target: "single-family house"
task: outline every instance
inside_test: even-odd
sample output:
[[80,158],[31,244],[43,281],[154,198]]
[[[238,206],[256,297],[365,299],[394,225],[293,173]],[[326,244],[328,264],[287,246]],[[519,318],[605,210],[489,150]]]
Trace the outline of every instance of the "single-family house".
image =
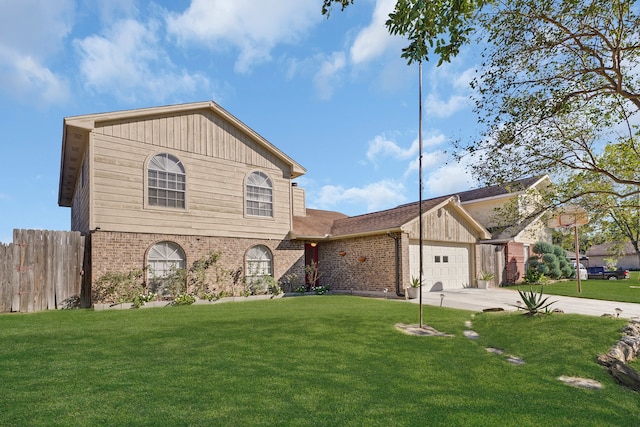
[[[298,163],[213,101],[68,117],[64,119],[58,204],[71,209],[71,229],[86,235],[85,293],[94,281],[108,272],[145,269],[148,279],[161,278],[176,267],[185,267],[213,252],[220,252],[219,263],[230,273],[228,281],[270,274],[277,280],[296,277],[299,284],[326,285],[343,292],[394,292],[401,296],[413,277],[419,277],[420,208],[417,202],[382,211],[350,217],[340,213],[306,208],[304,190],[293,181],[307,171]],[[507,186],[488,187],[425,200],[422,205],[423,282],[429,290],[474,287],[478,272],[488,270],[497,274],[493,286],[517,281],[524,276],[529,246],[539,240],[550,240],[550,232],[538,216],[516,224],[504,223],[494,214],[497,208],[513,202],[526,213],[525,194],[544,190],[550,183],[548,176],[522,180]],[[318,267],[313,283],[305,271],[309,265]]]
[[616,244],[610,243],[591,246],[586,252],[590,266],[604,266],[608,264],[605,260],[612,259],[616,261],[616,266],[623,269],[636,270],[640,270],[640,257],[637,253],[631,242]]
[[524,278],[534,243],[542,241],[552,243],[552,233],[546,222],[546,211],[540,212],[539,198],[551,187],[552,183],[548,175],[521,179],[507,184],[490,186],[458,193],[463,207],[475,218],[492,233],[491,238],[481,243],[494,245],[497,253],[495,270],[499,284],[512,284],[520,281]]

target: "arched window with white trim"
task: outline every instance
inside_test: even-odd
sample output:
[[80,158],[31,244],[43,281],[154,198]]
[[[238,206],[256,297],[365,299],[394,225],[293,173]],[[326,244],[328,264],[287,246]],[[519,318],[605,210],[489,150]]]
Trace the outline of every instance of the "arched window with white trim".
[[186,176],[184,167],[178,158],[168,153],[161,153],[152,157],[149,162],[147,170],[147,183],[148,205],[153,206],[184,209],[186,197]]
[[270,250],[266,246],[258,245],[248,249],[246,257],[246,270],[245,275],[247,283],[256,293],[267,292],[267,282],[264,280],[265,276],[269,276],[273,277],[273,257]]
[[184,252],[180,246],[174,242],[164,241],[156,244],[149,250],[147,258],[148,272],[147,274],[149,291],[162,295],[166,295],[171,293],[169,287],[172,278],[175,278],[177,270],[185,268],[186,263]]
[[270,178],[263,172],[257,171],[248,175],[246,181],[246,214],[252,216],[273,217],[273,187]]

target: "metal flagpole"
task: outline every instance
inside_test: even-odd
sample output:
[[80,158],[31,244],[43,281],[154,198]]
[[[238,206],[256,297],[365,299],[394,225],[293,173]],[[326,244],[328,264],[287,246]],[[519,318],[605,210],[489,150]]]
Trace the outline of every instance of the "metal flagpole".
[[422,159],[423,149],[422,126],[422,61],[419,61],[419,252],[419,282],[420,286],[419,291],[419,327],[423,328],[423,290],[422,286],[423,274],[423,220],[422,193],[423,189],[422,184]]

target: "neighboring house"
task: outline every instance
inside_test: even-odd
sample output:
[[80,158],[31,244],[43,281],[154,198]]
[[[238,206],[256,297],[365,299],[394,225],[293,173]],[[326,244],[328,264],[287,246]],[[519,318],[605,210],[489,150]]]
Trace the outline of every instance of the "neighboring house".
[[[604,259],[611,258],[617,259],[617,267],[624,269],[635,270],[640,269],[640,259],[633,246],[630,242],[622,244],[612,244],[614,243],[595,245],[589,248],[586,253],[589,259],[589,266],[603,266],[607,265]],[[622,249],[617,256],[618,249]]]
[[[552,184],[550,178],[545,175],[536,177],[527,178],[504,185],[496,185],[458,193],[463,207],[475,218],[492,233],[491,238],[483,243],[495,245],[496,252],[501,252],[502,256],[497,256],[495,269],[498,273],[499,284],[512,284],[521,281],[524,277],[528,264],[528,260],[532,252],[531,247],[536,243],[541,241],[552,243],[552,230],[546,225],[545,214],[536,212],[537,208],[535,203],[539,198]],[[497,211],[502,207],[504,212]]]
[[235,273],[234,278],[264,274],[280,277],[286,274],[304,275],[304,243],[289,239],[294,211],[304,211],[304,192],[291,184],[293,179],[306,173],[304,168],[213,101],[70,117],[64,119],[63,128],[61,168],[58,204],[71,208],[71,229],[86,234],[88,255],[85,273],[87,286],[110,270],[124,272],[149,266],[148,276],[161,277],[174,266],[186,267],[213,251],[222,251],[221,264]]
[[[195,103],[79,116],[64,118],[58,205],[71,208],[71,230],[83,232],[86,239],[85,293],[94,281],[109,272],[147,268],[148,280],[162,277],[176,267],[187,267],[216,250],[222,254],[219,263],[232,274],[226,278],[235,285],[244,278],[271,274],[276,280],[296,276],[298,284],[324,284],[345,292],[394,292],[401,296],[413,277],[419,276],[419,207],[417,202],[387,210],[351,217],[336,212],[306,209],[304,192],[293,180],[306,172],[303,167],[214,102]],[[527,213],[526,197],[551,185],[548,177],[538,177],[503,186],[487,187],[423,201],[423,282],[431,291],[475,286],[479,272],[488,270],[497,275],[493,285],[516,282],[523,277],[530,245],[540,240],[550,241],[550,232],[538,216],[511,226],[498,220],[494,210],[515,201],[518,211]],[[316,283],[311,283],[304,270],[308,265],[316,265],[320,274]]]

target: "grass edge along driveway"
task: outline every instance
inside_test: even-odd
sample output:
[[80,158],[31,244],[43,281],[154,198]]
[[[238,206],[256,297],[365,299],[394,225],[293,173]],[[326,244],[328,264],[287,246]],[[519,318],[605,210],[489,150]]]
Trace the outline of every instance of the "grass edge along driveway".
[[[452,338],[418,337],[402,334],[393,327],[397,323],[417,323],[418,307],[403,302],[344,296],[314,296],[242,303],[119,311],[72,310],[0,316],[0,425],[322,425],[541,426],[640,426],[640,401],[638,394],[619,387],[595,361],[595,355],[606,351],[619,338],[623,320],[563,314],[530,319],[517,313],[475,313],[445,308],[425,307],[425,323],[456,336]],[[557,381],[559,375],[581,376],[602,382],[603,390],[577,389]],[[462,335],[468,320],[481,337],[471,341]],[[518,366],[506,363],[507,354],[521,357],[526,364]],[[502,357],[485,350],[488,346],[504,349]]]

